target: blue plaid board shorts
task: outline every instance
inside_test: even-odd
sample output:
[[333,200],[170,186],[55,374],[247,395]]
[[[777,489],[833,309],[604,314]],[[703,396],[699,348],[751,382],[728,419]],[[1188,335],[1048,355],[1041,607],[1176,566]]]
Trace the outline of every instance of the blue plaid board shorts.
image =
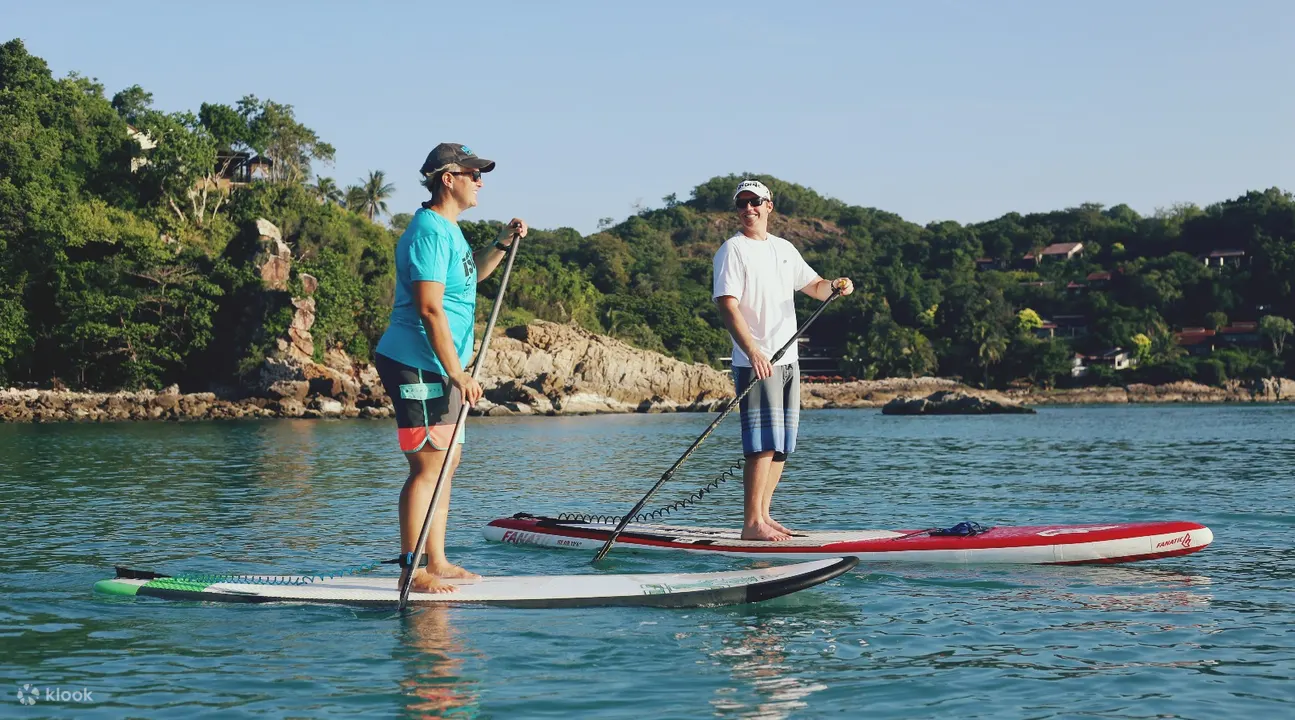
[[[784,460],[795,449],[798,431],[800,407],[800,384],[798,362],[773,366],[773,375],[763,380],[759,380],[739,404],[741,420],[743,451],[746,455],[770,451],[775,452],[775,460]],[[732,370],[737,393],[741,392],[755,375],[750,367],[734,366]]]

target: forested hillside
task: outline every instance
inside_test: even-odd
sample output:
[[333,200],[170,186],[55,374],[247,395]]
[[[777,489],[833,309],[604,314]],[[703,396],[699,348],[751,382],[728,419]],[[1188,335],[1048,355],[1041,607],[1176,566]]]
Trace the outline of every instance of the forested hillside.
[[[385,327],[393,280],[392,247],[412,208],[387,208],[392,186],[377,169],[346,189],[321,173],[335,149],[295,117],[291,105],[249,96],[232,103],[213,101],[187,113],[154,110],[147,90],[134,86],[108,96],[100,85],[79,75],[58,79],[16,39],[0,47],[0,384],[51,384],[90,389],[159,387],[179,382],[187,391],[237,383],[255,370],[290,321],[301,272],[318,278],[315,348],[340,347],[365,360]],[[1295,197],[1277,188],[1252,192],[1203,208],[1181,205],[1144,218],[1128,207],[1087,205],[1041,214],[1015,214],[971,225],[948,222],[919,226],[882,210],[846,204],[776,178],[757,174],[775,193],[773,232],[792,241],[823,276],[850,275],[860,292],[833,304],[813,328],[812,338],[856,377],[946,375],[984,384],[1095,382],[1192,378],[1208,382],[1291,373],[1292,352],[1286,343],[1295,313]],[[718,365],[730,345],[710,300],[711,256],[738,227],[731,205],[731,190],[743,174],[706,180],[683,201],[673,197],[586,237],[571,229],[534,230],[519,256],[505,322],[537,318],[574,323],[681,359]],[[276,223],[294,256],[292,287],[268,292],[253,267],[258,217]],[[1128,352],[1135,369],[1093,361],[1086,379],[1071,379],[1074,354],[1098,356],[1118,347]],[[462,226],[475,245],[487,243],[498,224],[468,221]],[[481,286],[483,316],[497,287],[494,278]]]

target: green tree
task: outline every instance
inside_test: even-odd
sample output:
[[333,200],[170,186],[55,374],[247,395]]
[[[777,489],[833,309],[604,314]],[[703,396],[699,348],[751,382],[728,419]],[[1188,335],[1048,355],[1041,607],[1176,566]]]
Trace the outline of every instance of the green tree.
[[1034,357],[1027,375],[1031,381],[1049,387],[1056,385],[1058,381],[1069,377],[1072,372],[1074,352],[1065,342],[1057,339],[1049,339],[1036,343]]
[[388,213],[387,200],[395,193],[395,185],[385,182],[385,173],[380,170],[369,172],[368,177],[361,179],[361,185],[362,199],[358,210],[372,221],[378,216]]
[[1295,324],[1289,319],[1277,316],[1267,315],[1260,318],[1259,329],[1261,334],[1269,340],[1273,349],[1273,355],[1279,359],[1284,353],[1284,345],[1286,338],[1295,332]]
[[982,387],[990,387],[990,369],[1002,360],[1008,344],[1007,337],[995,331],[991,325],[985,323],[977,325],[973,331],[973,336],[976,340],[976,353],[984,374]]
[[398,234],[402,234],[408,225],[412,221],[413,215],[410,213],[397,213],[392,215],[389,221],[390,226],[393,231]]
[[343,192],[332,177],[317,176],[316,184],[307,187],[311,192],[323,202],[327,203],[340,204],[344,198]]
[[186,357],[204,348],[211,339],[212,316],[221,290],[204,277],[199,260],[180,255],[163,240],[155,227],[123,211],[93,200],[71,206],[64,220],[64,268],[52,289],[59,314],[50,339],[64,349],[51,368],[83,387],[158,387],[184,373]]
[[216,163],[216,142],[196,115],[187,112],[167,114],[155,111],[145,111],[137,119],[139,128],[156,142],[156,146],[148,155],[148,162],[140,168],[140,179],[154,192],[158,202],[163,203],[173,212],[180,222],[203,226],[209,213],[215,214],[226,196],[216,185],[212,176]]
[[153,97],[152,93],[146,91],[138,85],[134,85],[115,94],[111,102],[113,108],[128,123],[137,123],[140,115],[151,108]]
[[234,166],[252,155],[264,152],[266,145],[266,139],[260,129],[254,130],[249,124],[248,118],[232,107],[224,104],[202,103],[198,115],[199,120],[215,142],[217,153],[217,161],[209,176],[209,182],[215,184],[217,178],[227,177]]
[[347,187],[343,193],[342,205],[347,209],[360,214],[364,214],[364,207],[366,200],[365,192],[363,187],[358,185],[352,185]]
[[[543,259],[540,264],[516,269],[510,291],[509,305],[527,312],[531,317],[562,323],[574,322],[588,329],[601,330],[600,314],[604,297],[593,285],[584,272],[550,256]],[[491,277],[489,286],[481,289],[488,297],[498,289]],[[480,304],[479,311],[488,312],[487,304]],[[607,310],[613,314],[617,310]]]
[[300,182],[311,175],[312,162],[331,163],[336,155],[333,146],[321,140],[314,131],[296,120],[293,106],[269,100],[262,101],[253,95],[247,95],[237,102],[237,113],[246,121],[249,144],[273,161],[270,171],[270,180],[278,182]]
[[1140,367],[1147,364],[1151,361],[1153,343],[1150,337],[1145,333],[1136,333],[1131,340],[1134,347],[1134,358]]
[[1221,359],[1213,357],[1202,359],[1197,365],[1197,375],[1196,379],[1204,384],[1215,386],[1221,386],[1229,380],[1225,364]]
[[1228,325],[1228,318],[1226,314],[1222,312],[1215,311],[1206,314],[1204,320],[1204,327],[1210,330],[1218,330]]
[[1035,330],[1043,327],[1043,322],[1037,312],[1030,308],[1025,308],[1017,313],[1016,320],[1016,328],[1018,332],[1030,333]]

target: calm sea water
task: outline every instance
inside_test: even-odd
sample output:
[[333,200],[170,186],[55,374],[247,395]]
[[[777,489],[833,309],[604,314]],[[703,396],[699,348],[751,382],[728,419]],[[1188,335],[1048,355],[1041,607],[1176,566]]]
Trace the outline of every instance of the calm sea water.
[[[822,586],[768,603],[706,610],[442,608],[397,618],[391,612],[304,606],[228,606],[95,596],[90,587],[119,564],[162,571],[298,572],[336,570],[395,554],[395,506],[404,466],[387,421],[270,421],[239,423],[0,426],[0,680],[2,717],[284,717],[915,718],[1148,718],[1291,717],[1295,712],[1295,405],[1043,408],[1036,417],[890,418],[873,411],[817,411],[804,414],[803,442],[775,499],[775,517],[805,529],[931,527],[970,519],[991,525],[1189,518],[1212,526],[1215,546],[1183,558],[1117,567],[955,567],[871,564]],[[589,553],[486,544],[479,530],[491,518],[516,512],[625,511],[711,420],[698,414],[470,421],[469,452],[454,486],[451,557],[487,574],[591,573]],[[685,495],[737,456],[736,421],[729,421],[658,499]],[[741,567],[743,560],[620,553],[614,553],[614,571],[701,571]],[[740,483],[731,482],[678,520],[712,525],[740,519]],[[28,682],[42,693],[34,706],[20,704],[15,693]]]

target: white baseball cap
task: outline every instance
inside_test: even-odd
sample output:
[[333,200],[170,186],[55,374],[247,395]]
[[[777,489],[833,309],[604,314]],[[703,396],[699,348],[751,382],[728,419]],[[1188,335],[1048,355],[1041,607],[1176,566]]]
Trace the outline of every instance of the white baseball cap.
[[761,182],[757,180],[743,180],[737,187],[733,196],[734,200],[743,192],[750,192],[754,194],[758,197],[767,200],[772,200],[772,196],[770,190]]

